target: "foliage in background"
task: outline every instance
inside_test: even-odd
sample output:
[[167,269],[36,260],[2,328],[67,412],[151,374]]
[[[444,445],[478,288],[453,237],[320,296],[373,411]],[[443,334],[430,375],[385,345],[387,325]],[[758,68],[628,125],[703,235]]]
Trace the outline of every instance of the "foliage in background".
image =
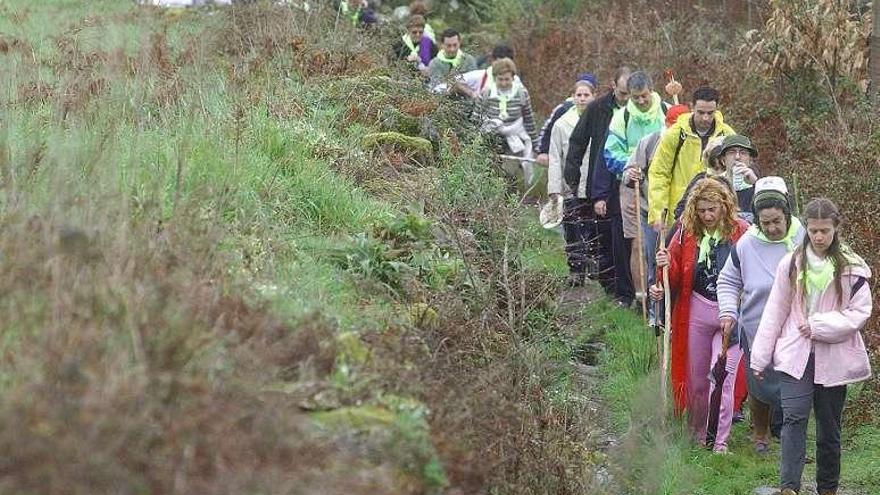
[[803,77],[803,70],[815,72],[828,86],[827,90],[833,95],[837,90],[838,82],[844,78],[852,82],[862,83],[866,75],[868,56],[868,39],[871,29],[871,19],[863,2],[851,0],[770,0],[770,16],[762,28],[748,31],[745,36],[746,43],[741,48],[748,56],[749,63],[756,69],[772,78],[781,77],[791,80],[797,77]]

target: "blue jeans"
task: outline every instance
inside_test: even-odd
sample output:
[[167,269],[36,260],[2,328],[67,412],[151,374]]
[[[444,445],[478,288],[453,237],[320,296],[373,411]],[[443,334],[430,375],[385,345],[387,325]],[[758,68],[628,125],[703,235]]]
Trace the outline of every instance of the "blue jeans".
[[[641,215],[642,238],[644,258],[645,259],[647,284],[645,287],[648,288],[656,282],[656,255],[658,235],[647,221],[647,212],[642,210]],[[653,321],[656,317],[655,312],[655,305],[649,301],[648,308],[648,315],[649,321]]]

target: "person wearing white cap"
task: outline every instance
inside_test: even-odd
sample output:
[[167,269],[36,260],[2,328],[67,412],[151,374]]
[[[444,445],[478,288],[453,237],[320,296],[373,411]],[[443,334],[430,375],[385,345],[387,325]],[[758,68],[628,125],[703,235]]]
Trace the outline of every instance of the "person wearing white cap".
[[[739,341],[744,353],[746,368],[750,366],[751,350],[762,314],[772,287],[778,264],[783,257],[794,250],[802,241],[805,232],[798,218],[793,216],[787,187],[782,177],[770,176],[759,179],[755,184],[752,206],[755,222],[736,245],[720,273],[717,284],[720,324],[724,332],[739,332]],[[765,371],[765,380],[758,381],[751,373],[747,373],[752,427],[752,438],[755,450],[759,454],[767,454],[771,435],[779,436],[782,425],[782,417],[778,374],[768,367]]]

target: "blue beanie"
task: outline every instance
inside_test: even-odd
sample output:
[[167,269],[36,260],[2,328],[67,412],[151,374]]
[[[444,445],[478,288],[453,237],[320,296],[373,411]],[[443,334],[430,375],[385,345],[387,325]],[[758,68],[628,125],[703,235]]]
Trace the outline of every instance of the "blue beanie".
[[584,72],[586,73],[579,74],[575,82],[585,82],[591,85],[595,90],[598,86],[598,82],[596,76],[588,72]]

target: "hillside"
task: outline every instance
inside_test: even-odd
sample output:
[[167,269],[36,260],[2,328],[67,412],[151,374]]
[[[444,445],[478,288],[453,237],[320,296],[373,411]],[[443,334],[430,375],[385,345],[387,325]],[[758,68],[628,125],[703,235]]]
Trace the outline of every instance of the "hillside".
[[[772,480],[775,465],[745,455],[726,465],[682,440],[676,425],[659,426],[654,338],[633,314],[612,308],[591,289],[564,291],[565,261],[557,235],[539,228],[535,208],[524,206],[487,144],[473,132],[461,103],[428,94],[409,73],[385,60],[390,31],[363,37],[321,3],[309,9],[263,2],[235,7],[164,10],[116,0],[0,1],[0,219],[5,235],[0,238],[0,392],[0,493],[399,494],[661,493],[731,493],[727,478],[743,493]],[[805,109],[789,89],[775,94],[764,76],[750,72],[751,91],[736,92],[738,76],[722,72],[730,54],[720,48],[704,58],[700,51],[657,59],[655,70],[697,63],[725,89],[733,120],[755,134],[772,170],[801,172],[803,198],[821,190],[807,179],[834,155],[853,168],[828,180],[830,190],[860,199],[846,208],[856,227],[855,246],[878,264],[876,226],[856,212],[878,202],[875,170],[859,169],[875,157],[874,127],[852,124],[853,138],[812,140],[833,125],[827,101]],[[577,29],[597,29],[599,45],[633,46],[599,29],[611,23],[588,4],[552,2],[537,16],[522,15],[534,2],[493,3],[496,19],[479,19],[462,0],[463,10],[447,12],[446,22],[472,22],[481,49],[506,35],[521,55],[523,70],[544,97],[542,111],[568,87],[548,31],[577,38]],[[876,382],[851,394],[852,427],[860,432],[844,439],[852,462],[843,474],[857,495],[878,484]],[[645,64],[652,54],[621,52],[589,67],[605,78],[621,59]],[[639,24],[646,45],[689,18]],[[864,104],[853,96],[843,110],[858,115]],[[746,430],[739,428],[732,448],[747,444]],[[867,180],[852,184],[857,169]]]

